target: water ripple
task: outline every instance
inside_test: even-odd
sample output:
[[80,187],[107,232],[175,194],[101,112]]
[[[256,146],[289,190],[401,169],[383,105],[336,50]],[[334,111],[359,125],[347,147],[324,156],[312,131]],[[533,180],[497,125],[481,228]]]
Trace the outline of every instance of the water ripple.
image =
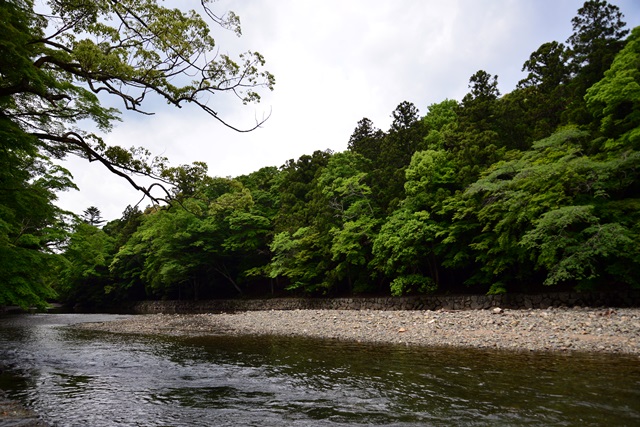
[[330,341],[265,337],[226,337],[182,339],[118,335],[74,330],[63,325],[96,319],[79,315],[26,316],[0,320],[0,388],[29,405],[54,426],[258,426],[426,425],[441,426],[456,424],[510,426],[545,425],[640,425],[640,368],[638,358],[619,356],[532,354],[378,346]]

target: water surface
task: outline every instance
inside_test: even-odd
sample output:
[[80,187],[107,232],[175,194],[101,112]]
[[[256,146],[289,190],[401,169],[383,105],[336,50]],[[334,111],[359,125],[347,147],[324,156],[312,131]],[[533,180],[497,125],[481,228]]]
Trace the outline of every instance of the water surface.
[[267,337],[218,337],[186,339],[124,335],[75,330],[64,325],[85,321],[98,321],[118,318],[110,315],[57,315],[51,314],[0,317],[0,387],[41,415],[52,426],[328,426],[359,425],[436,426],[462,425],[481,426],[597,425],[640,426],[640,359],[634,356],[522,353],[420,348],[395,345],[371,345],[320,340]]

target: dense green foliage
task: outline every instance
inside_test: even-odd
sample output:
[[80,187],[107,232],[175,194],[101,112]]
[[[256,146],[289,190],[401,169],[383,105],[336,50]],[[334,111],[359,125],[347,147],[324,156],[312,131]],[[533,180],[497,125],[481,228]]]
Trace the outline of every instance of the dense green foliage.
[[[572,21],[574,32],[565,44],[555,41],[543,44],[522,66],[526,76],[513,91],[502,96],[497,87],[498,77],[481,69],[469,78],[469,92],[461,101],[447,100],[431,105],[423,117],[411,102],[402,102],[392,113],[392,126],[384,132],[366,118],[358,122],[345,152],[320,151],[234,179],[208,177],[206,164],[161,168],[160,178],[175,185],[168,192],[173,203],[148,207],[144,212],[128,207],[121,218],[99,227],[100,213],[88,208],[82,221],[75,222],[58,261],[49,271],[60,272],[55,288],[66,301],[101,304],[139,298],[198,298],[275,293],[330,295],[362,293],[489,292],[535,291],[551,285],[556,289],[611,290],[640,287],[640,100],[640,27],[628,33],[618,8],[603,1],[588,0]],[[27,164],[11,175],[2,168],[3,180],[13,180],[22,192],[2,193],[2,242],[8,250],[37,245],[30,253],[44,264],[52,257],[42,248],[61,235],[51,225],[58,212],[42,209],[35,231],[23,234],[15,227],[28,216],[21,209],[34,196],[47,206],[53,206],[52,190],[72,186],[63,170],[36,167],[45,160],[27,139],[8,140],[13,121],[5,119],[3,163]],[[29,293],[30,271],[3,255],[3,271],[11,292]],[[0,292],[0,304],[11,300],[4,286]]]
[[[169,188],[181,177],[168,167],[164,158],[152,158],[145,148],[124,148],[107,144],[96,132],[109,132],[114,120],[119,120],[119,110],[101,105],[98,94],[113,98],[127,109],[147,114],[146,101],[152,94],[177,107],[190,104],[202,109],[224,125],[235,128],[218,115],[207,102],[212,94],[227,95],[244,103],[259,101],[258,87],[273,88],[274,76],[261,69],[265,59],[257,52],[247,52],[235,60],[219,50],[210,34],[210,25],[199,13],[164,7],[155,0],[85,1],[50,0],[36,3],[32,0],[0,1],[0,305],[14,304],[44,306],[47,299],[55,297],[53,283],[65,299],[83,300],[92,299],[103,300],[105,287],[111,290],[112,277],[108,267],[116,249],[111,236],[75,223],[68,214],[55,207],[56,193],[74,186],[67,171],[54,162],[72,154],[103,165],[109,171],[122,177],[154,202],[170,199],[174,192]],[[239,18],[232,13],[219,18],[212,13],[208,0],[201,0],[201,6],[208,21],[240,34]],[[158,179],[150,186],[143,186],[134,178],[138,174]],[[100,223],[94,212],[84,212],[93,228]],[[96,292],[79,288],[92,285]],[[53,272],[61,272],[61,278],[56,280]]]

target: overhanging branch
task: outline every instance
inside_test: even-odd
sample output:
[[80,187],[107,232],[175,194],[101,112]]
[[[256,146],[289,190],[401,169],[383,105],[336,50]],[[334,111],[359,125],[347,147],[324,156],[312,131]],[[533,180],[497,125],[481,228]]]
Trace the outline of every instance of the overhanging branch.
[[[123,170],[149,177],[157,181],[161,180],[160,178],[141,171],[135,171],[128,169],[124,166],[118,165],[106,158],[95,150],[86,142],[82,136],[75,132],[68,132],[61,136],[43,133],[31,133],[31,135],[40,139],[74,145],[80,149],[87,157],[90,162],[98,161],[102,164],[112,173],[123,178],[135,189],[141,192],[155,204],[163,203],[171,203],[171,192],[165,187],[163,183],[155,182],[148,187],[139,185],[132,177],[123,171]],[[154,187],[158,187],[165,193],[165,197],[158,197],[153,195],[151,191]]]

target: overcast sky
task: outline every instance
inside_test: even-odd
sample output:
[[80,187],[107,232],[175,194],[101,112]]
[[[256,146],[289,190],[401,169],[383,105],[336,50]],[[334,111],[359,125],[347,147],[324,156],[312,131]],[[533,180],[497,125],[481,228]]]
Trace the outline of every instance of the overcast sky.
[[[105,139],[112,144],[124,146],[144,146],[155,154],[167,156],[173,166],[202,160],[208,164],[210,175],[223,177],[247,174],[266,166],[282,166],[286,161],[317,150],[343,151],[358,121],[364,117],[370,118],[379,129],[388,130],[391,112],[404,100],[414,103],[423,116],[430,105],[448,99],[460,100],[468,91],[469,76],[481,69],[498,76],[499,89],[505,95],[523,78],[522,65],[541,44],[551,41],[565,42],[572,32],[571,21],[584,1],[574,0],[220,0],[212,5],[219,14],[230,9],[240,16],[243,34],[240,38],[219,28],[212,29],[221,53],[233,54],[248,50],[261,52],[267,60],[266,68],[276,76],[275,91],[263,93],[262,103],[245,106],[212,97],[210,103],[230,123],[239,127],[251,127],[256,119],[271,114],[270,118],[261,128],[249,133],[234,133],[194,107],[171,109],[161,104],[149,106],[157,113],[153,117],[123,112],[123,119]],[[80,190],[61,193],[57,205],[80,214],[89,206],[98,206],[106,220],[119,218],[127,205],[137,203],[142,195],[131,189],[125,181],[112,175],[100,165],[72,158],[64,164],[71,171]],[[609,0],[622,10],[629,28],[640,25],[640,0]]]

